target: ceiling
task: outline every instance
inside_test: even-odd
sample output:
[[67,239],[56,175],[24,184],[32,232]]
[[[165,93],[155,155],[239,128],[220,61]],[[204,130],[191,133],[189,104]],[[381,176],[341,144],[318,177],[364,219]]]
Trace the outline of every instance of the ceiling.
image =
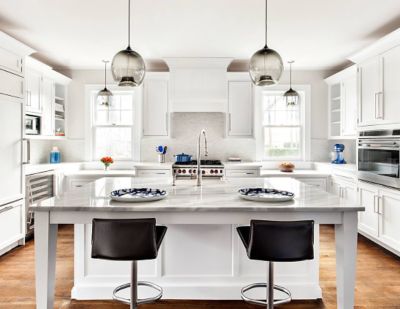
[[[263,46],[264,34],[264,0],[132,0],[132,48],[140,53],[147,59],[160,59],[164,57],[230,57],[238,59],[248,59],[255,51]],[[400,26],[400,0],[269,0],[269,47],[278,50],[285,61],[296,60],[295,68],[310,69],[337,68],[346,64],[346,57]],[[84,68],[102,68],[102,59],[111,59],[117,51],[127,46],[127,0],[0,0],[0,29],[36,49],[35,57],[46,62],[54,67],[62,67],[71,69]]]

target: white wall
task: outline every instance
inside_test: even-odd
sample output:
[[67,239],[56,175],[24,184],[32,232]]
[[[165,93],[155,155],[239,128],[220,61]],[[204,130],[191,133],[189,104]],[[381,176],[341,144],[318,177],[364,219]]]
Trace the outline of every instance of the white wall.
[[[200,126],[209,126],[210,136],[214,136],[216,143],[210,149],[215,157],[225,158],[229,155],[237,154],[244,159],[255,160],[255,142],[251,139],[224,139],[223,134],[223,125],[224,117],[216,115],[196,115],[196,121],[187,121],[186,116],[177,114],[172,116],[172,124],[176,129],[171,138],[147,138],[142,140],[142,161],[155,161],[157,157],[154,151],[154,147],[159,144],[167,144],[170,148],[170,154],[176,154],[184,151],[194,153],[194,139]],[[72,78],[69,88],[69,95],[67,117],[68,140],[51,143],[60,147],[65,161],[83,161],[88,160],[84,153],[85,123],[85,84],[103,84],[103,70],[73,70],[67,74]],[[328,161],[332,143],[327,140],[327,87],[323,79],[335,72],[315,70],[311,71],[293,71],[293,84],[309,84],[311,88],[311,161]],[[288,84],[290,75],[286,71],[281,80],[281,84]],[[182,132],[179,124],[174,123],[174,119],[187,125],[188,129]],[[192,140],[186,132],[191,132]],[[110,75],[107,80],[113,80]]]

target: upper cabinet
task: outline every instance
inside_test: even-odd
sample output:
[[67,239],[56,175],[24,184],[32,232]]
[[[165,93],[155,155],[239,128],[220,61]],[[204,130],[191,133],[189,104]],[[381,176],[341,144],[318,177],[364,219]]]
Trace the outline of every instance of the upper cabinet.
[[228,73],[228,95],[227,118],[227,136],[234,137],[253,137],[253,125],[254,127],[253,118],[254,113],[253,102],[253,86],[250,80],[248,73]]
[[359,127],[384,126],[400,126],[400,106],[398,101],[400,97],[400,89],[399,85],[400,75],[400,29],[398,29],[373,44],[364,50],[350,57],[350,60],[358,64],[359,96]]
[[143,136],[168,136],[169,134],[169,83],[168,81],[169,73],[148,73],[144,82],[144,90],[143,113],[142,123],[143,127]]
[[330,77],[325,80],[328,85],[328,100],[329,108],[328,106],[329,132],[329,138],[334,139],[351,139],[356,137],[357,131],[357,70],[356,66],[352,66]]
[[30,115],[34,115],[39,120],[40,126],[39,134],[31,135],[26,135],[27,138],[41,138],[45,139],[65,136],[65,122],[67,91],[67,86],[70,81],[70,79],[55,71],[50,67],[32,58],[28,57],[26,60],[26,75],[25,98],[25,114]]

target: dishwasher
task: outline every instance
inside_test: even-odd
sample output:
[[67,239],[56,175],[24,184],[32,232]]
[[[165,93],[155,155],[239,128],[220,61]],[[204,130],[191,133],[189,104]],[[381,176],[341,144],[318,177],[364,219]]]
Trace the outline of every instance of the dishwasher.
[[34,233],[34,213],[29,210],[29,206],[33,204],[41,201],[55,196],[55,192],[56,176],[55,171],[47,171],[29,175],[27,175],[25,179],[26,191],[26,238],[31,238]]

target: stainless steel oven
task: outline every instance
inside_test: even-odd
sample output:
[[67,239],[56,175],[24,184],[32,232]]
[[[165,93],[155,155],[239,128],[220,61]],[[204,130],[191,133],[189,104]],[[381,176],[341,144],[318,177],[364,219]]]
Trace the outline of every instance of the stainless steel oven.
[[358,179],[397,188],[400,188],[399,166],[400,158],[400,130],[380,130],[378,131],[367,131],[359,133],[358,144]]
[[26,115],[25,118],[25,133],[29,135],[39,135],[40,133],[40,124],[41,118],[38,116],[30,115]]

